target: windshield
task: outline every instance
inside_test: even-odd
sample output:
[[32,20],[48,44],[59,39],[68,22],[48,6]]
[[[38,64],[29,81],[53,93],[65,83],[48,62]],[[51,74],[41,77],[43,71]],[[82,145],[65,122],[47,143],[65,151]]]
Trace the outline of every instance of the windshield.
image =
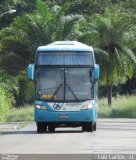
[[36,82],[37,82],[36,85],[36,95],[37,99],[55,100],[63,100],[64,98],[64,69],[62,68],[38,68],[36,74],[37,79]]
[[65,91],[66,94],[65,99],[68,100],[76,100],[74,99],[79,100],[90,99],[91,97],[91,91],[92,85],[90,81],[90,73],[89,75],[90,69],[88,68],[67,68],[65,71],[66,82]]
[[40,99],[48,101],[78,101],[85,100],[93,98],[92,89],[92,84],[90,80],[90,68],[53,68],[41,67],[36,69],[36,99]]

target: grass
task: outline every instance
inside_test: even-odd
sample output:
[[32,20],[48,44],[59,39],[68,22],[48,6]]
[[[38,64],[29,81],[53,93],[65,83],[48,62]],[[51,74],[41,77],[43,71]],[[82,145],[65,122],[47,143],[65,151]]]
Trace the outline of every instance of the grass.
[[135,95],[131,96],[127,96],[129,95],[125,96],[119,96],[115,99],[114,97],[113,101],[113,105],[110,109],[107,105],[107,99],[103,98],[105,99],[100,99],[99,102],[98,114],[98,118],[136,118],[136,97]]
[[18,109],[14,108],[10,109],[9,113],[6,115],[4,121],[7,122],[18,122],[29,121],[33,121],[34,119],[34,106],[26,105]]
[[[115,99],[113,99],[113,104],[112,108],[109,108],[107,105],[107,100],[106,98],[100,99],[99,100],[98,114],[98,118],[136,118],[136,96],[119,96]],[[32,105],[26,105],[18,109],[14,108],[10,109],[9,113],[5,116],[4,122],[26,122],[33,121],[34,119],[34,106]]]

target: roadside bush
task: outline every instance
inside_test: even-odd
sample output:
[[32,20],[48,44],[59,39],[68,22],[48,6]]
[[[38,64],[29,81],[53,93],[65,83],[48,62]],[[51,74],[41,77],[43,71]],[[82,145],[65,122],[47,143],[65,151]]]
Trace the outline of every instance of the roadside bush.
[[127,95],[125,96],[118,96],[118,97],[113,99],[113,105],[112,107],[108,107],[107,103],[107,99],[105,98],[99,100],[98,117],[101,118],[136,118],[136,95]]
[[8,90],[7,91],[5,87],[1,85],[0,88],[0,121],[3,121],[5,117],[6,113],[7,114],[9,110],[12,106],[14,102],[14,98],[10,93]]
[[18,83],[15,77],[12,76],[2,72],[0,72],[0,85],[2,86],[12,94],[15,95],[13,94],[18,94],[19,86],[18,88]]
[[15,78],[9,75],[2,72],[0,72],[0,120],[1,122],[4,118],[6,114],[9,110],[9,108],[13,106],[14,103],[15,105],[15,97],[14,99],[15,95],[19,94],[18,93],[18,84]]
[[19,108],[12,108],[8,114],[7,115],[5,119],[6,122],[17,122],[30,121],[34,121],[34,106],[30,105],[25,105]]

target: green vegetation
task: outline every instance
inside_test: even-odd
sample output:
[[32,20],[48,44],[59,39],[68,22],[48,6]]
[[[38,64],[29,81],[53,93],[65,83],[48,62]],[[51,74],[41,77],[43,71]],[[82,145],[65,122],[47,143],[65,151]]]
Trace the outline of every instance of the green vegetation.
[[113,100],[113,107],[111,108],[108,107],[106,101],[105,97],[104,99],[100,99],[99,102],[98,114],[98,118],[136,118],[136,103],[135,96],[131,96],[127,95],[129,96],[119,96]]
[[3,86],[0,86],[0,120],[1,122],[4,118],[6,112],[7,113],[8,112],[10,107],[12,104],[12,97],[11,96]]
[[0,76],[0,121],[1,121],[5,118],[5,114],[8,113],[9,109],[14,105],[15,105],[15,94],[17,95],[18,90],[17,83],[16,79],[13,77],[3,73],[1,73]]
[[[95,49],[96,61],[101,67],[100,87],[103,90],[98,93],[100,97],[106,96],[108,100],[108,106],[105,100],[104,107],[103,104],[98,115],[104,116],[103,110],[107,110],[111,116],[117,115],[123,112],[122,105],[117,106],[115,102],[120,99],[114,100],[112,105],[112,97],[117,95],[134,94],[136,93],[136,19],[135,12],[136,4],[135,0],[128,1],[120,0],[105,0],[101,1],[97,0],[94,1],[90,0],[85,1],[81,0],[72,1],[70,0],[53,0],[55,1],[47,0],[5,0],[7,1],[1,0],[0,3],[0,78],[0,120],[4,119],[5,115],[12,106],[19,108],[27,103],[32,103],[34,92],[33,83],[28,81],[27,76],[27,68],[28,64],[33,63],[35,50],[39,46],[48,44],[54,41],[62,40],[75,40],[80,41],[91,46]],[[18,11],[13,14],[7,14],[1,15],[11,9],[15,9]],[[125,103],[129,106],[123,105],[125,113],[131,104]],[[112,110],[107,107],[109,106],[113,106]],[[19,110],[23,112],[23,108],[19,109]],[[24,105],[24,110],[26,109]]]
[[[107,9],[106,9],[104,14],[103,15],[99,14],[95,14],[90,18],[92,18],[94,22],[90,24],[90,28],[94,29],[93,34],[94,35],[88,34],[92,37],[91,42],[93,38],[93,36],[97,37],[97,39],[95,39],[94,46],[98,48],[95,49],[97,61],[101,66],[102,71],[101,72],[101,76],[103,83],[107,86],[108,96],[108,105],[111,106],[112,104],[112,88],[113,84],[123,83],[128,77],[132,77],[134,68],[134,63],[136,63],[136,58],[133,53],[131,49],[126,45],[126,41],[128,43],[130,39],[130,37],[124,35],[127,34],[131,35],[127,29],[128,25],[127,19],[125,23],[122,23],[124,18],[125,20],[126,18],[118,6],[113,6]],[[123,31],[126,30],[125,32]]]
[[26,105],[21,108],[15,109],[17,108],[11,108],[7,115],[6,116],[4,120],[6,122],[21,122],[25,121],[25,122],[29,121],[33,121],[34,119],[34,107],[29,105]]

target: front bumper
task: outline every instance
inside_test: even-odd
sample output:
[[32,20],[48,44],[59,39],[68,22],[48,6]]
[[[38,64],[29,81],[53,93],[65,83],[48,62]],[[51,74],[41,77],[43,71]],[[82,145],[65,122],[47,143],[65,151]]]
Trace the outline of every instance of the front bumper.
[[35,121],[38,122],[95,122],[97,117],[96,110],[96,108],[85,110],[78,111],[74,112],[62,112],[54,111],[44,110],[36,108],[35,109]]

